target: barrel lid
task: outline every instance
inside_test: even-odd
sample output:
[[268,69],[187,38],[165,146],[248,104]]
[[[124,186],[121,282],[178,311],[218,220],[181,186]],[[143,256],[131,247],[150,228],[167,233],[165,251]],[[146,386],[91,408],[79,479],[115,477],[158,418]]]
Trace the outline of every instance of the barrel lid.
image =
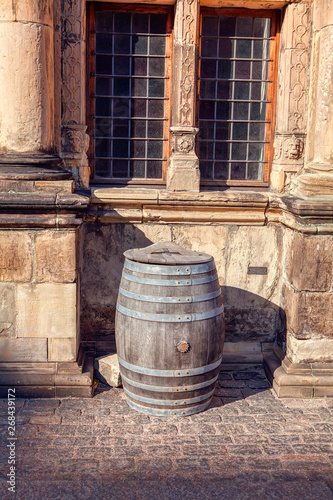
[[180,246],[170,241],[163,241],[144,248],[128,250],[124,252],[124,256],[128,259],[138,262],[147,263],[176,265],[181,264],[197,264],[209,262],[213,260],[212,256],[208,254],[184,249]]

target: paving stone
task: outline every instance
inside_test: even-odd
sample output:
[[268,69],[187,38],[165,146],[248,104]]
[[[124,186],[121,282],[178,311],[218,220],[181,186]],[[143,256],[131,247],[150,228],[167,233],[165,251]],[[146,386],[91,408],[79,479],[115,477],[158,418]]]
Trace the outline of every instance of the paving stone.
[[[211,408],[199,414],[182,418],[155,417],[141,414],[130,409],[125,401],[123,390],[101,389],[93,399],[67,398],[56,400],[18,400],[21,406],[17,416],[23,423],[16,428],[19,439],[17,450],[20,488],[24,498],[70,499],[75,498],[95,500],[109,498],[151,500],[162,499],[224,499],[229,500],[300,498],[312,499],[333,498],[333,486],[329,483],[333,470],[333,406],[331,401],[278,400],[270,390],[251,389],[252,382],[261,384],[265,380],[262,370],[242,370],[238,381],[236,372],[225,372],[219,382],[220,388],[233,390],[239,387],[223,387],[223,383],[244,385],[238,397],[217,396]],[[6,419],[6,400],[0,400],[0,414]],[[0,459],[0,487],[6,472]],[[7,437],[7,426],[3,425],[0,434],[4,441]],[[61,419],[61,424],[52,423]]]
[[243,456],[250,455],[261,455],[262,453],[260,446],[256,445],[248,445],[244,444],[246,445],[229,445],[228,444],[227,449],[230,454],[241,455],[245,455]]
[[190,458],[181,458],[175,460],[176,464],[176,470],[181,472],[185,471],[189,471],[197,473],[198,472],[205,471],[209,471],[210,469],[209,461],[205,458],[200,458],[196,459]]

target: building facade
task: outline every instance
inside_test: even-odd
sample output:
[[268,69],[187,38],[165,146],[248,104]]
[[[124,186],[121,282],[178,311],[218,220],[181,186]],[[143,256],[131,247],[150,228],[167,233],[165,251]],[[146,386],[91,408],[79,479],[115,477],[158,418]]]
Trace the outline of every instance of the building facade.
[[324,397],[333,395],[333,140],[333,7],[330,0],[187,0],[125,3],[56,0],[8,2],[0,0],[0,377],[2,393],[15,386],[18,394],[38,397],[91,396],[93,392],[93,356],[114,351],[114,317],[124,251],[165,240],[214,255],[224,298],[227,331],[223,363],[264,362],[268,376],[279,397]]

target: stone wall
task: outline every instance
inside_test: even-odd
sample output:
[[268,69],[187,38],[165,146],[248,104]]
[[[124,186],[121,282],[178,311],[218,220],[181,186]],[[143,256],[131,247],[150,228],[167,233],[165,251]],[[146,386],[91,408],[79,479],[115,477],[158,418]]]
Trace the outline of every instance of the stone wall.
[[64,362],[76,360],[77,353],[76,344],[77,331],[76,326],[76,261],[75,257],[76,237],[76,230],[0,230],[0,362]]
[[[185,248],[209,253],[214,257],[224,298],[226,321],[226,343],[249,343],[248,348],[255,344],[260,353],[261,343],[272,343],[283,326],[284,315],[279,306],[282,271],[280,266],[281,256],[281,228],[276,226],[264,227],[215,224],[153,224],[115,224],[89,223],[82,226],[80,235],[81,245],[81,338],[83,342],[109,341],[109,346],[113,343],[115,309],[124,258],[122,253],[129,248],[144,247],[163,240],[171,241]],[[267,268],[267,275],[249,274],[248,267]]]

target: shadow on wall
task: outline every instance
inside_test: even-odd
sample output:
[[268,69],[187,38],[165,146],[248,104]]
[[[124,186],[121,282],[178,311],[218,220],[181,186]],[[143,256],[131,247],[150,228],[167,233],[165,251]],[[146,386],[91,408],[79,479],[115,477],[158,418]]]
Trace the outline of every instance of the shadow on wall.
[[[170,225],[159,225],[149,226],[140,224],[140,229],[132,224],[100,224],[90,223],[84,225],[81,231],[80,257],[81,267],[81,342],[103,342],[106,349],[114,350],[114,329],[115,309],[124,260],[123,253],[128,249],[144,247],[161,240],[172,240]],[[285,332],[285,315],[283,310],[272,302],[248,291],[236,287],[222,286],[225,307],[226,327],[226,342],[237,353],[237,343],[240,349],[246,343],[250,354],[252,348],[260,351],[261,343],[271,343],[277,339],[280,346],[283,347]],[[149,234],[149,239],[146,235],[145,231]]]

